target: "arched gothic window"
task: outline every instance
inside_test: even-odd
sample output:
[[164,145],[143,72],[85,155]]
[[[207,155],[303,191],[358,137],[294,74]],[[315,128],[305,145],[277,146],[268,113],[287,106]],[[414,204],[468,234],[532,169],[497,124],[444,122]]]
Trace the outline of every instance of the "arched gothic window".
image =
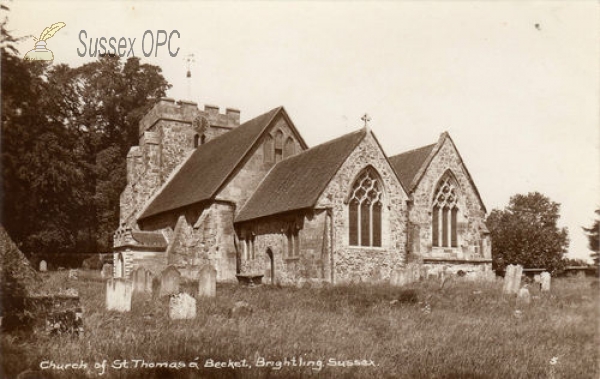
[[275,156],[275,162],[280,162],[283,158],[283,132],[279,129],[275,134],[275,150],[274,148]]
[[244,251],[244,254],[247,260],[254,260],[256,256],[255,251],[255,235],[252,233],[247,233],[246,235]]
[[274,144],[273,137],[269,134],[267,134],[265,138],[264,147],[264,162],[266,163],[270,163],[274,162]]
[[288,258],[294,258],[299,257],[300,253],[300,249],[299,230],[293,226],[289,227],[286,232],[287,240],[287,246],[288,250],[287,255]]
[[433,199],[432,212],[432,243],[433,247],[458,247],[457,225],[458,207],[457,203],[459,193],[458,186],[450,174],[445,174],[436,187],[435,195]]
[[289,136],[286,140],[284,147],[284,158],[287,158],[294,155],[294,140],[290,137]]
[[382,225],[382,185],[378,175],[371,169],[366,169],[358,176],[353,185],[349,200],[349,244],[353,246],[368,246],[381,247]]

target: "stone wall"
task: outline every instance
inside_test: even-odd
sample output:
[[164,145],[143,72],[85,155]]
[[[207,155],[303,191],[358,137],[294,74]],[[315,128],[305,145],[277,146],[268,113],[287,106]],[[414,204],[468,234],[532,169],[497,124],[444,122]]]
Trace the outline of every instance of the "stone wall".
[[[264,283],[272,283],[271,275],[274,274],[274,283],[286,285],[308,282],[317,282],[330,281],[325,269],[328,264],[329,240],[327,236],[329,229],[326,225],[327,215],[327,210],[315,210],[272,217],[249,222],[239,226],[240,239],[239,244],[240,252],[241,274],[264,274]],[[290,255],[290,250],[288,237],[289,229],[298,229],[299,255]],[[253,245],[254,255],[249,240],[253,234],[254,238]],[[272,262],[275,266],[273,272],[271,267]],[[271,251],[271,256],[266,252]]]
[[[374,282],[382,280],[389,280],[391,271],[402,266],[406,260],[407,223],[406,194],[378,144],[372,134],[368,132],[363,140],[351,154],[324,191],[317,202],[317,208],[332,208],[333,226],[332,234],[334,243],[332,257],[332,282],[337,283],[356,281],[363,281]],[[349,245],[349,214],[347,198],[357,176],[368,166],[372,166],[381,178],[384,192],[382,212],[382,247],[358,247]]]
[[[410,221],[411,253],[420,258],[430,258],[472,260],[474,264],[489,264],[485,260],[491,259],[491,243],[485,227],[485,211],[473,185],[470,180],[464,165],[453,144],[449,138],[444,138],[443,143],[413,193],[413,202],[409,214]],[[458,218],[458,247],[453,248],[432,246],[432,203],[437,184],[449,170],[460,188],[457,205],[459,209]]]
[[161,120],[159,123],[159,128],[161,135],[161,184],[165,182],[174,169],[194,150],[194,137],[195,133],[188,122],[172,121]]
[[234,205],[229,203],[221,202],[214,203],[189,207],[184,212],[163,214],[153,218],[144,224],[144,230],[160,230],[167,238],[169,245],[166,252],[162,253],[165,258],[161,261],[165,268],[167,264],[180,268],[198,267],[208,264],[213,265],[217,271],[217,281],[222,282],[235,282],[236,266],[235,234],[233,224]]
[[147,270],[152,272],[154,275],[158,275],[167,265],[167,255],[163,252],[137,251],[130,250],[125,253],[129,259],[126,260],[126,267],[127,277],[131,277],[132,273],[139,267],[143,267]]
[[135,216],[161,184],[161,167],[160,136],[155,132],[145,132],[140,139],[140,145],[137,149],[133,146],[130,150],[127,162],[128,179],[134,180],[133,182],[129,182],[120,196],[120,225],[135,226]]
[[459,260],[425,259],[422,265],[422,275],[424,279],[432,277],[437,278],[443,275],[446,276],[453,276],[463,277],[466,279],[480,279],[484,273],[494,277],[495,274],[492,270],[491,264],[487,262],[474,260]]

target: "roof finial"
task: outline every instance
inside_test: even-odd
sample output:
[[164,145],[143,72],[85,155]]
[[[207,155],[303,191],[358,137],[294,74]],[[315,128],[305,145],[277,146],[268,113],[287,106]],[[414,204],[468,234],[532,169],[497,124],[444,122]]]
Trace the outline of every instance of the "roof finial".
[[366,112],[360,119],[364,121],[364,125],[365,129],[369,129],[368,121],[369,123],[371,120],[371,118]]

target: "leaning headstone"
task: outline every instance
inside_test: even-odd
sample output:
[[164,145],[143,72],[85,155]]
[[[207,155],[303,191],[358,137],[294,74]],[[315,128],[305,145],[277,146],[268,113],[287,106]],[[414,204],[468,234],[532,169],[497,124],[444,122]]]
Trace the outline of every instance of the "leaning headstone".
[[512,292],[514,276],[515,269],[516,267],[512,265],[508,265],[505,269],[503,292],[505,294],[510,294],[514,292]]
[[524,287],[519,290],[517,296],[517,303],[520,304],[530,304],[531,300],[531,297],[528,289]]
[[103,265],[101,273],[101,277],[104,279],[111,278],[113,277],[113,265],[108,263]]
[[133,288],[132,282],[125,279],[111,279],[107,281],[106,290],[106,304],[107,310],[113,310],[121,312],[129,312],[131,309],[131,304]]
[[196,299],[186,293],[182,293],[177,295],[171,295],[169,302],[169,319],[194,319],[196,316]]
[[161,273],[160,282],[160,297],[179,293],[180,281],[181,275],[177,269],[173,266],[169,266]]
[[206,265],[199,271],[198,286],[198,296],[209,297],[216,297],[216,269],[211,265]]
[[133,271],[132,275],[133,287],[133,292],[152,292],[152,280],[151,276],[152,276],[151,272],[146,270],[144,267],[139,267]]
[[508,265],[506,268],[504,280],[503,293],[508,294],[516,294],[519,290],[521,283],[521,279],[523,268],[521,265]]
[[39,271],[42,272],[46,272],[47,270],[47,262],[45,260],[41,260],[43,261],[40,261],[39,266]]
[[550,291],[551,283],[551,276],[549,272],[544,271],[544,272],[541,273],[540,278],[541,287],[541,291],[545,292]]

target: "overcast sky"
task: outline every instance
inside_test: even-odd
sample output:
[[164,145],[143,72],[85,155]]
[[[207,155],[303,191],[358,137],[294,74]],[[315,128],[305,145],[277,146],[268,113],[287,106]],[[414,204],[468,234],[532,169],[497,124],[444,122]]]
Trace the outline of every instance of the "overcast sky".
[[[570,257],[588,258],[589,250],[581,227],[592,225],[595,209],[600,208],[600,73],[600,8],[597,1],[491,2],[446,1],[440,2],[203,2],[29,1],[9,2],[9,28],[14,36],[39,35],[44,28],[62,20],[68,25],[47,41],[56,62],[78,66],[95,58],[78,56],[84,48],[79,39],[81,29],[87,32],[86,48],[90,38],[136,38],[132,51],[145,62],[160,65],[166,78],[173,86],[168,95],[177,99],[190,99],[201,103],[241,109],[242,122],[283,104],[310,147],[362,127],[361,115],[366,112],[372,117],[371,126],[389,156],[436,141],[442,131],[450,132],[489,210],[506,206],[512,194],[539,191],[562,204],[560,223],[570,229]],[[151,58],[143,58],[142,39],[146,30],[152,30],[155,39],[159,29],[179,32],[180,38],[173,35],[171,49],[181,48],[175,58],[170,56],[165,45]],[[185,55],[195,54],[191,80],[186,78]],[[31,37],[18,46],[23,56],[36,43]],[[150,49],[149,34],[145,41],[146,52]]]

